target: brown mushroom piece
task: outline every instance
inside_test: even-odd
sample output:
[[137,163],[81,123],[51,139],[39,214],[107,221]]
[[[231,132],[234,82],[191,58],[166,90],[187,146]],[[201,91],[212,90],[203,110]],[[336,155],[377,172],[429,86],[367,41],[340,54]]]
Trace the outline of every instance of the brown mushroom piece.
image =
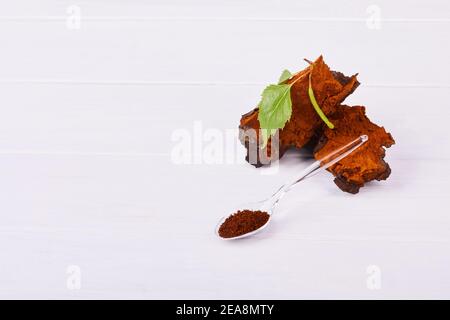
[[322,125],[323,131],[314,151],[314,158],[319,159],[336,149],[363,134],[370,136],[368,142],[353,153],[340,161],[328,169],[335,177],[334,181],[338,187],[344,191],[351,193],[357,193],[362,186],[367,182],[374,180],[384,180],[388,178],[391,172],[389,165],[384,161],[385,153],[385,149],[396,143],[390,134],[384,128],[372,123],[365,114],[365,107],[361,106],[351,106],[339,105],[336,110],[329,118],[335,126],[334,130]]
[[[270,150],[274,147],[269,143],[261,150],[259,138],[259,132],[258,107],[243,115],[240,121],[240,139],[247,149],[247,155],[246,160],[257,168],[281,157],[288,148],[303,148],[309,151],[318,159],[364,134],[369,136],[369,141],[353,154],[328,169],[335,177],[335,183],[342,190],[351,193],[357,193],[365,183],[374,180],[386,180],[391,172],[389,165],[384,161],[385,149],[396,143],[391,135],[383,128],[371,122],[365,113],[365,107],[361,106],[350,107],[341,104],[346,97],[352,93],[359,85],[355,75],[349,77],[339,72],[331,71],[320,56],[314,63],[313,74],[310,66],[292,76],[286,83],[293,83],[291,90],[292,114],[283,129],[279,130],[279,144],[275,150]],[[314,108],[308,95],[309,79],[310,73],[314,95],[320,108],[335,128],[329,128],[319,116]],[[246,135],[247,131],[254,131],[254,135]]]

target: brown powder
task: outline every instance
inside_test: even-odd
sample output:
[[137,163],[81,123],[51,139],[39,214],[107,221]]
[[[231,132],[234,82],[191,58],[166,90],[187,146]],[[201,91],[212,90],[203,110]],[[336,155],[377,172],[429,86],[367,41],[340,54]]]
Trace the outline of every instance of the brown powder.
[[258,229],[262,226],[266,224],[270,217],[268,213],[263,211],[240,210],[233,214],[225,220],[222,224],[219,229],[219,235],[223,238],[231,238],[239,236],[253,231]]

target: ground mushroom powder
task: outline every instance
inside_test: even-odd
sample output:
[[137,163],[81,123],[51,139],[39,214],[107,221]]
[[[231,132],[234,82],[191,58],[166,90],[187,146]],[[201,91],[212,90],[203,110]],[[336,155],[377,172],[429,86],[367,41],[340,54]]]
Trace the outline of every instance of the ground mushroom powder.
[[262,226],[266,224],[270,217],[268,213],[263,211],[240,210],[230,216],[224,221],[220,227],[218,232],[221,238],[231,238],[239,236],[253,231],[258,229]]

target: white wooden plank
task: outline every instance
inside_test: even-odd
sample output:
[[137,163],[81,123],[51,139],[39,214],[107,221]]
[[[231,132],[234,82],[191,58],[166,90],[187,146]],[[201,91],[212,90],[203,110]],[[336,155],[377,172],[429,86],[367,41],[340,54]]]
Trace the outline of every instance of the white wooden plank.
[[[157,156],[169,154],[178,141],[172,141],[172,133],[183,128],[193,135],[195,122],[200,121],[203,135],[207,129],[216,129],[225,135],[227,131],[237,128],[241,114],[250,110],[257,102],[263,86],[143,86],[78,85],[3,85],[0,100],[0,153],[50,152],[57,153],[82,153],[153,154]],[[366,105],[368,117],[392,133],[397,142],[388,153],[389,157],[405,159],[450,159],[450,142],[447,131],[448,109],[444,101],[450,101],[450,91],[445,88],[432,89],[406,88],[369,88],[362,86],[345,102],[351,105]],[[428,106],[423,106],[429,101],[436,101]],[[241,146],[236,142],[238,152]]]
[[[375,183],[356,196],[346,195],[333,186],[327,174],[305,182],[286,199],[268,232],[248,241],[230,244],[215,239],[212,230],[214,223],[228,204],[260,197],[291,174],[295,167],[292,163],[283,166],[281,174],[269,177],[260,175],[246,167],[175,167],[162,160],[150,162],[143,158],[41,157],[2,156],[1,167],[1,199],[3,211],[15,213],[3,216],[0,247],[3,274],[10,275],[1,282],[11,290],[1,293],[7,296],[83,298],[101,297],[180,298],[280,298],[331,297],[352,298],[443,297],[450,288],[449,279],[442,276],[448,263],[448,230],[450,219],[439,209],[449,204],[444,191],[449,179],[444,162],[414,161],[416,167],[411,171],[410,160],[395,160],[391,162],[394,169],[392,178],[387,183]],[[65,286],[65,268],[71,264],[81,265],[84,277],[82,291],[69,291]],[[365,284],[367,265],[379,265],[383,272],[383,288],[379,291],[368,290]],[[404,272],[419,275],[414,283]],[[429,190],[435,197],[421,198]]]
[[349,0],[339,3],[327,0],[285,1],[263,0],[252,0],[240,1],[236,0],[224,1],[191,0],[187,2],[182,0],[154,0],[146,2],[139,0],[129,0],[125,3],[120,0],[80,0],[76,1],[68,0],[43,0],[38,3],[26,0],[19,0],[4,4],[1,17],[6,18],[22,17],[27,18],[38,18],[61,17],[67,15],[66,9],[70,6],[78,5],[87,17],[103,19],[101,18],[115,17],[167,19],[186,18],[193,19],[236,18],[240,19],[255,18],[262,19],[285,18],[311,20],[315,18],[323,18],[333,20],[350,19],[348,20],[363,19],[369,14],[366,10],[369,6],[376,4],[381,9],[382,17],[388,22],[396,22],[402,19],[412,19],[418,22],[428,19],[448,19],[448,8],[445,0],[432,0],[425,2],[418,0],[410,1],[406,4],[400,1],[379,0],[375,3],[368,0]]
[[[226,20],[179,20],[119,21],[86,21],[78,31],[66,28],[65,20],[47,23],[40,23],[33,20],[22,22],[5,20],[0,36],[3,40],[3,49],[0,57],[1,81],[23,80],[28,81],[57,80],[82,81],[156,81],[193,82],[197,81],[218,82],[250,82],[265,83],[274,79],[281,69],[287,67],[296,70],[304,68],[303,57],[313,58],[322,53],[332,67],[347,73],[359,72],[366,83],[374,85],[406,85],[449,86],[447,77],[448,67],[445,63],[438,67],[432,68],[425,62],[431,59],[444,62],[449,53],[450,48],[447,41],[448,22],[411,23],[407,22],[388,23],[379,30],[372,30],[367,27],[363,16],[361,21],[297,21],[287,19],[278,21]],[[368,63],[376,67],[367,70]],[[14,37],[9,36],[14,29]]]

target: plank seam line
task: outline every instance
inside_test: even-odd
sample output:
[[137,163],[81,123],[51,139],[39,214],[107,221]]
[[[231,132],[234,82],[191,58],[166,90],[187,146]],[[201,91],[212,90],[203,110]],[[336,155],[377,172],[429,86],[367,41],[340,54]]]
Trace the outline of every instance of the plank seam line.
[[[345,17],[341,18],[335,17],[285,17],[281,18],[261,17],[168,17],[140,16],[87,16],[81,15],[80,17],[82,21],[103,22],[126,22],[179,21],[181,22],[186,21],[218,21],[240,21],[263,22],[366,22],[368,18],[355,18]],[[0,16],[0,21],[26,21],[53,22],[66,21],[69,16]],[[450,22],[450,18],[380,18],[380,23],[446,23]]]
[[[236,86],[264,86],[268,84],[259,82],[237,82],[215,81],[163,81],[129,80],[75,80],[53,79],[10,79],[0,79],[0,84],[19,84],[42,85],[117,85],[156,86]],[[450,88],[450,84],[444,83],[425,83],[421,84],[415,83],[388,83],[384,84],[380,83],[368,83],[366,84],[362,84],[361,87],[376,88]]]

